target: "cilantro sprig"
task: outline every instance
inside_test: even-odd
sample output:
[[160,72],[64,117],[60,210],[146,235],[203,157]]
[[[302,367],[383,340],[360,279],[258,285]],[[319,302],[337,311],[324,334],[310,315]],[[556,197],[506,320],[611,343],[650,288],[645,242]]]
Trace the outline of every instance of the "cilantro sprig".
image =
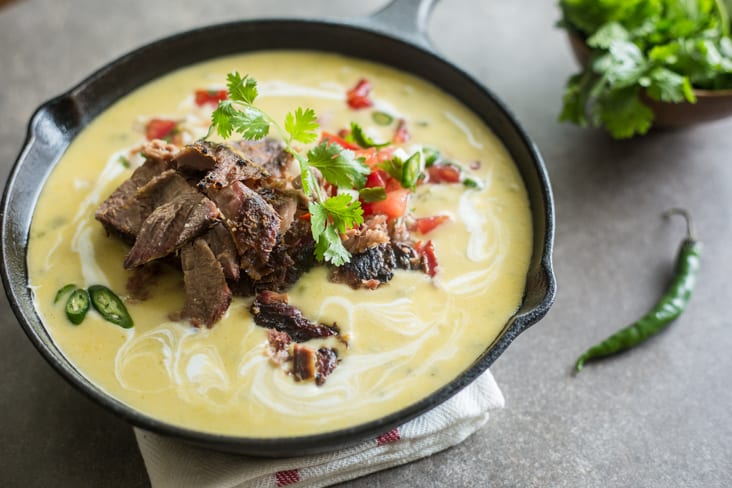
[[562,18],[559,25],[580,36],[592,51],[591,58],[582,71],[568,79],[560,119],[582,126],[604,126],[614,138],[625,138],[646,133],[653,124],[654,113],[644,102],[644,97],[667,103],[696,102],[693,88],[710,89],[732,89],[732,43],[728,11],[732,0],[582,0],[560,0]]
[[299,108],[285,115],[284,127],[279,125],[272,117],[254,104],[258,96],[257,82],[254,78],[240,75],[237,71],[227,74],[228,99],[220,102],[211,117],[211,124],[207,138],[215,132],[225,140],[235,133],[249,140],[258,140],[267,136],[273,127],[285,144],[285,149],[298,161],[303,191],[310,197],[309,208],[312,234],[316,244],[315,253],[317,259],[327,261],[338,267],[350,261],[350,254],[343,245],[339,235],[363,222],[363,210],[359,202],[346,192],[329,198],[318,183],[316,173],[320,173],[327,182],[339,188],[362,188],[370,170],[354,152],[343,148],[335,143],[323,142],[304,152],[298,149],[295,144],[311,144],[317,140],[319,127],[315,111],[310,108]]

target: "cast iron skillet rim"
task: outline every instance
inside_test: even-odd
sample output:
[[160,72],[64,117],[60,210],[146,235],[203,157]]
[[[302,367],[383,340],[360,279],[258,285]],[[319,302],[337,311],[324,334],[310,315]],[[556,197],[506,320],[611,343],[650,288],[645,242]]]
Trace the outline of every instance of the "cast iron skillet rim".
[[[54,104],[65,99],[70,99],[123,62],[142,55],[149,50],[195,34],[247,25],[278,25],[285,29],[288,24],[298,26],[313,25],[330,28],[359,30],[400,43],[434,58],[475,86],[508,120],[529,154],[542,192],[540,196],[546,208],[543,217],[546,227],[539,268],[545,274],[546,288],[542,301],[529,310],[514,315],[504,327],[501,334],[481,357],[450,382],[419,401],[381,418],[346,428],[318,434],[290,437],[265,438],[232,436],[192,430],[164,422],[137,411],[103,391],[75,369],[69,361],[58,362],[46,343],[21,312],[16,291],[11,287],[6,268],[2,269],[2,279],[6,289],[10,291],[10,305],[33,344],[60,374],[81,392],[138,426],[164,435],[177,437],[199,445],[218,446],[226,450],[273,455],[323,451],[356,443],[384,432],[386,428],[401,424],[445,401],[482,374],[520,333],[545,315],[554,300],[556,286],[551,263],[554,234],[554,217],[553,200],[547,172],[538,150],[510,110],[488,89],[438,54],[411,42],[358,23],[324,21],[308,19],[266,19],[229,22],[196,28],[153,41],[117,58],[94,72],[68,91],[42,104],[31,117],[22,150],[8,178],[0,209],[3,236],[7,231],[6,206],[20,169],[19,163],[24,160],[36,138],[36,126],[40,118],[52,115]],[[2,252],[4,262],[7,255],[6,244],[3,239]],[[80,129],[73,126],[70,141]],[[51,336],[42,328],[49,340]],[[36,319],[41,323],[40,317],[36,314]],[[107,107],[116,101],[112,99]]]

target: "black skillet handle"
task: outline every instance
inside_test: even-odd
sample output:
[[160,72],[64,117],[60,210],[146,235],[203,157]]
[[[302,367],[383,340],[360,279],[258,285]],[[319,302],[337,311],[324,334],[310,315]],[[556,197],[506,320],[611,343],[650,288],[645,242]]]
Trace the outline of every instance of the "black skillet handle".
[[432,11],[438,0],[392,0],[386,6],[367,17],[353,21],[356,25],[380,32],[401,39],[430,51],[435,51],[427,33],[427,25]]

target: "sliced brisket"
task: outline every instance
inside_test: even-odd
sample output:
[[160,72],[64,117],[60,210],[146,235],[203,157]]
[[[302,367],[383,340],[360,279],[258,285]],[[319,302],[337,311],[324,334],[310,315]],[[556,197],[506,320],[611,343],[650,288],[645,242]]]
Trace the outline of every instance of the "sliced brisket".
[[216,203],[224,217],[224,222],[231,233],[241,259],[241,268],[251,277],[256,280],[260,278],[261,274],[258,270],[262,263],[266,263],[280,236],[281,218],[274,208],[270,205],[257,193],[242,183],[237,181],[218,190],[209,190],[208,194]]
[[185,301],[181,315],[184,318],[189,319],[192,324],[198,327],[204,325],[210,327],[222,317],[228,308],[231,300],[231,292],[228,286],[222,269],[214,254],[204,239],[200,238],[183,246],[181,250],[181,263],[184,275]]
[[339,335],[339,331],[336,325],[329,326],[311,321],[304,317],[300,310],[288,304],[288,295],[269,291],[263,291],[257,295],[251,307],[251,312],[256,324],[262,327],[274,329],[288,333],[295,342],[303,342],[313,338]]
[[280,141],[269,137],[258,141],[248,141],[244,140],[231,144],[243,157],[252,161],[260,165],[271,175],[275,177],[283,177],[293,158],[291,154],[285,151],[284,144]]
[[244,181],[250,186],[257,186],[258,181],[269,176],[266,170],[259,164],[238,154],[230,146],[226,145],[203,141],[198,141],[182,149],[175,158],[176,167],[184,173],[197,174],[206,173],[198,184],[200,190],[204,190],[208,188],[220,189],[236,181]]
[[209,228],[220,215],[218,209],[211,200],[186,184],[186,189],[170,201],[161,204],[146,218],[142,225],[134,244],[124,262],[124,268],[133,268],[163,257],[178,249],[185,243],[201,234]]
[[236,281],[240,279],[240,269],[239,258],[236,246],[230,233],[223,223],[218,222],[202,236],[206,241],[220,264],[227,280]]
[[95,218],[102,223],[107,233],[115,235],[130,243],[135,239],[143,220],[135,208],[129,208],[130,204],[134,201],[139,189],[164,172],[169,169],[170,163],[164,160],[155,158],[149,158],[132,173],[131,177],[123,182],[97,209],[95,213]]

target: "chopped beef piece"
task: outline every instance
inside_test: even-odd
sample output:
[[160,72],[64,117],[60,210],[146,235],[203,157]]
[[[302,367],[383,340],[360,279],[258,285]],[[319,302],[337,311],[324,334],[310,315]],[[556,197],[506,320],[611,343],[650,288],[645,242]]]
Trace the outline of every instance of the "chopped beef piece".
[[331,268],[330,279],[335,282],[348,284],[353,288],[363,288],[374,289],[393,278],[393,271],[396,266],[396,259],[394,251],[390,244],[380,244],[361,253],[352,255],[350,262],[336,268]]
[[176,145],[170,144],[163,140],[159,139],[155,139],[148,142],[142,146],[140,151],[147,159],[156,159],[167,162],[172,161],[180,149]]
[[300,310],[288,304],[288,295],[269,291],[263,291],[257,295],[251,307],[251,312],[257,325],[262,327],[271,328],[288,333],[296,343],[303,342],[316,337],[325,337],[338,335],[339,331],[336,324],[330,326],[310,321],[304,317]]
[[285,332],[279,331],[271,328],[268,332],[267,336],[269,347],[267,353],[273,363],[280,365],[290,359],[289,347],[292,341],[291,337]]
[[343,242],[344,247],[352,254],[357,254],[362,253],[372,247],[389,242],[390,238],[388,233],[387,222],[387,216],[383,214],[376,214],[366,218],[363,224],[356,228],[347,230]]
[[317,352],[317,359],[315,379],[316,385],[320,386],[325,382],[325,378],[333,372],[338,362],[336,349],[320,347]]
[[295,344],[293,348],[293,368],[292,370],[296,381],[301,381],[315,378],[316,372],[316,366],[317,356],[316,351],[309,347]]
[[218,209],[211,200],[201,194],[191,187],[186,185],[190,191],[180,193],[176,198],[157,207],[144,221],[133,246],[124,262],[125,269],[134,268],[165,256],[178,249],[185,243],[201,234],[212,225],[215,220],[220,216]]
[[176,166],[180,171],[188,173],[206,173],[198,185],[200,190],[204,190],[208,188],[220,189],[236,181],[243,181],[252,186],[256,186],[256,182],[269,176],[261,165],[248,159],[241,157],[230,146],[203,141],[198,141],[185,147],[177,156],[175,160]]
[[155,158],[149,158],[132,173],[131,177],[123,182],[98,208],[95,213],[95,218],[103,224],[107,233],[116,235],[128,242],[132,242],[136,236],[142,221],[136,212],[127,210],[128,205],[133,201],[140,188],[169,169],[169,163],[163,160]]
[[307,198],[302,191],[290,189],[291,190],[284,190],[273,188],[260,188],[257,192],[264,200],[272,206],[279,215],[281,219],[280,227],[280,231],[283,235],[290,228],[300,203],[305,201],[304,205],[307,206]]
[[233,292],[240,296],[251,296],[260,291],[271,290],[280,292],[285,290],[295,283],[307,271],[315,264],[314,250],[315,246],[310,227],[310,222],[296,217],[288,231],[273,250],[266,265],[258,269],[261,275],[257,280],[253,280],[248,276],[243,276],[234,287]]
[[257,271],[261,263],[266,263],[280,236],[280,229],[281,219],[278,213],[257,193],[240,182],[235,182],[219,190],[210,190],[209,195],[215,201],[225,218],[224,222],[234,238],[234,242],[241,257],[241,268],[251,277],[255,280],[261,278],[261,273]]
[[224,274],[228,280],[234,281],[238,281],[240,277],[239,256],[238,257],[236,246],[230,233],[223,223],[218,222],[211,229],[202,236],[206,241],[222,267]]
[[181,314],[182,318],[190,319],[191,323],[197,327],[205,326],[210,327],[222,317],[228,308],[231,300],[231,293],[220,265],[213,253],[204,239],[200,238],[183,246],[181,250],[181,265],[183,270],[185,293],[185,302]]
[[396,261],[396,267],[405,270],[424,270],[424,265],[422,257],[414,247],[410,243],[404,242],[392,242],[391,245]]
[[129,277],[126,284],[126,288],[130,297],[134,300],[143,301],[148,299],[151,295],[151,289],[157,284],[157,279],[162,272],[162,267],[160,263],[154,262],[135,269]]
[[280,141],[269,137],[258,141],[247,141],[243,140],[233,144],[233,147],[244,157],[262,166],[271,175],[282,178],[293,158],[291,154],[285,151],[284,144]]

